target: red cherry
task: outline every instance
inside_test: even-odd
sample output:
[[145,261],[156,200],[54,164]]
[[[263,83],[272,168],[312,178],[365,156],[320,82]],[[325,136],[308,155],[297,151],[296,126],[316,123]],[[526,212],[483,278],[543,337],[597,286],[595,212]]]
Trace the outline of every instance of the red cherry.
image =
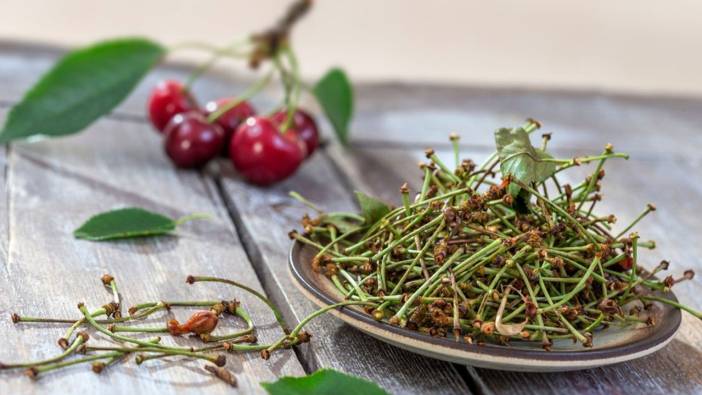
[[[307,150],[307,157],[309,157],[316,149],[319,143],[319,137],[317,125],[313,117],[307,112],[299,108],[294,112],[291,128],[295,129],[301,140],[305,143]],[[287,117],[287,111],[282,110],[272,115],[271,120],[279,126],[283,124]]]
[[[256,115],[256,111],[248,101],[243,101],[217,118],[216,123],[221,126],[225,133],[225,143],[223,151],[223,154],[227,156],[230,139],[241,123],[249,117]],[[209,115],[215,112],[234,99],[235,98],[226,98],[208,102],[205,106],[205,111],[207,115]]]
[[278,128],[269,118],[259,117],[250,117],[243,123],[235,133],[231,141],[229,150],[231,159],[235,167],[249,182],[260,185],[268,185],[286,178],[295,172],[304,159],[305,155],[299,140],[294,132],[280,133]]
[[224,143],[224,133],[221,127],[216,124],[210,124],[203,115],[197,112],[189,112],[187,113],[177,114],[166,127],[164,132],[166,136],[165,141],[165,149],[167,154],[176,166],[185,168],[198,167],[203,165],[216,156],[221,150]]
[[177,114],[191,110],[195,107],[194,102],[192,98],[179,81],[167,80],[159,83],[152,92],[148,102],[148,109],[151,122],[156,129],[163,132],[169,121]]

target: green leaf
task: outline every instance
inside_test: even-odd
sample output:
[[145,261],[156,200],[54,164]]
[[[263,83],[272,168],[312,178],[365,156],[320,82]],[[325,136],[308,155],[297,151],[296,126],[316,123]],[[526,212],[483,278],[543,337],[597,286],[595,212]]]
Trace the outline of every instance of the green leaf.
[[388,393],[377,385],[369,381],[342,373],[331,369],[321,369],[308,376],[302,377],[284,377],[273,383],[262,383],[262,385],[270,395],[388,395]]
[[337,228],[342,235],[349,232],[354,231],[361,227],[363,220],[360,224],[358,220],[350,216],[332,215],[327,215],[325,214],[320,217],[323,225],[327,224],[333,226]]
[[353,90],[348,78],[344,71],[338,68],[334,68],[327,72],[317,83],[313,88],[313,92],[333,127],[338,137],[342,144],[348,143],[348,130],[353,111]]
[[[495,138],[498,154],[500,161],[500,169],[503,176],[511,175],[515,179],[527,184],[538,183],[545,180],[555,173],[557,164],[553,162],[543,161],[546,159],[552,159],[553,157],[542,150],[533,147],[529,139],[529,134],[521,127],[519,128],[501,128],[495,132]],[[514,197],[518,196],[520,189],[518,185],[514,184],[510,184],[509,191]]]
[[96,241],[162,235],[172,232],[178,225],[189,220],[204,217],[201,215],[194,215],[188,216],[175,220],[157,213],[152,212],[139,208],[132,207],[119,209],[98,214],[92,217],[74,231],[74,236],[79,239],[84,239]]
[[165,51],[161,46],[148,40],[137,38],[132,38],[101,42],[92,46],[69,53],[48,71],[10,112],[0,135],[0,143],[36,135],[61,136],[78,132],[115,107],[129,94],[141,79],[158,61]]
[[373,225],[390,211],[390,207],[385,203],[375,198],[369,196],[359,191],[354,191],[361,210],[361,215],[366,219],[366,225]]

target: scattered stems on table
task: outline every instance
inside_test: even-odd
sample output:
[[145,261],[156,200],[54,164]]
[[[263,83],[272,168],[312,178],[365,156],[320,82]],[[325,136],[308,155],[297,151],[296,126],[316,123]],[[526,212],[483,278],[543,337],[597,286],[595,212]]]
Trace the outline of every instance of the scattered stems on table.
[[[311,335],[302,329],[309,321],[330,310],[350,305],[367,304],[359,301],[347,301],[317,311],[311,314],[290,330],[277,307],[261,293],[250,287],[229,279],[200,276],[187,276],[187,283],[204,282],[217,282],[231,285],[253,295],[267,305],[280,325],[282,334],[279,339],[269,344],[258,344],[256,334],[256,326],[249,314],[236,299],[144,302],[130,307],[128,316],[122,316],[121,311],[122,296],[118,290],[116,281],[112,275],[104,275],[101,280],[113,301],[92,311],[83,303],[78,303],[79,317],[70,319],[56,318],[30,317],[14,313],[10,316],[14,323],[49,323],[70,325],[58,343],[64,350],[52,357],[34,361],[16,362],[0,362],[0,370],[11,369],[25,369],[25,374],[32,379],[37,379],[49,372],[80,364],[91,363],[91,369],[96,373],[100,373],[106,368],[134,355],[135,362],[140,365],[148,361],[169,357],[181,357],[201,360],[212,363],[218,367],[217,374],[221,376],[234,377],[224,373],[223,367],[226,363],[226,353],[255,352],[267,360],[275,350],[285,349],[310,341]],[[163,325],[144,325],[142,321],[148,318],[154,320],[157,313],[170,311],[175,308],[198,309],[183,323],[163,317]],[[202,341],[202,347],[180,347],[162,343],[162,336],[177,336],[190,334]],[[229,332],[217,330],[224,314],[242,320],[245,327]],[[87,331],[77,331],[82,328],[93,329],[111,343],[93,344]],[[139,334],[160,335],[152,338],[137,337]]]
[[[656,207],[650,204],[631,223],[613,231],[615,215],[599,215],[594,208],[601,199],[601,183],[605,175],[604,164],[614,159],[626,159],[629,155],[614,152],[610,144],[597,155],[558,160],[545,151],[551,135],[544,135],[540,149],[531,145],[529,135],[541,126],[537,121],[529,120],[521,127],[497,130],[496,137],[497,150],[480,166],[468,159],[460,161],[458,135],[451,135],[455,168],[451,170],[431,148],[426,151],[428,162],[420,164],[423,182],[412,198],[407,182],[400,187],[402,205],[394,209],[364,194],[359,200],[364,220],[346,220],[351,214],[324,212],[297,194],[292,195],[317,212],[317,218],[306,216],[302,219],[303,233],[292,231],[290,237],[319,251],[311,261],[312,269],[327,276],[345,300],[365,303],[364,310],[376,319],[435,336],[446,336],[469,343],[489,342],[503,344],[516,340],[540,342],[546,350],[551,350],[553,339],[572,339],[592,348],[594,333],[614,325],[656,325],[654,311],[664,304],[685,310],[700,318],[700,313],[671,300],[670,287],[681,281],[691,279],[695,273],[688,271],[680,278],[667,277],[661,280],[653,276],[669,266],[664,261],[651,272],[645,271],[639,259],[641,249],[656,247],[653,241],[641,241],[636,233],[628,232]],[[582,182],[571,185],[560,180],[559,176],[571,167],[593,164],[592,172]]]

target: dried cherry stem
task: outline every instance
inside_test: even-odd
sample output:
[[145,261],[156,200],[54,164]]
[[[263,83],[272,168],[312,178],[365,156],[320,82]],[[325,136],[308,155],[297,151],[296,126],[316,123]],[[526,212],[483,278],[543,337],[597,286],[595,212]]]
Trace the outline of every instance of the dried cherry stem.
[[161,349],[157,349],[143,350],[143,349],[138,352],[157,352],[157,354],[151,355],[138,354],[135,358],[135,362],[139,365],[146,361],[171,356],[181,356],[200,359],[213,363],[220,367],[226,365],[226,358],[223,354],[211,355],[184,350],[169,350],[165,351]]
[[613,239],[618,240],[630,230],[649,213],[656,210],[655,205],[649,203],[643,211],[626,227],[615,236]]
[[214,277],[202,276],[195,276],[189,275],[186,280],[186,283],[193,284],[196,282],[213,282],[224,283],[244,290],[252,294],[258,298],[270,308],[274,315],[277,322],[285,333],[289,333],[289,328],[282,314],[275,304],[265,296],[259,292],[243,284],[232,280]]
[[[424,244],[411,263],[405,272],[391,292],[391,295],[394,295],[401,290],[408,276],[411,271],[416,265],[419,262],[423,264],[423,257],[434,242],[437,238],[439,233],[443,230],[444,226],[444,222],[442,222],[436,229],[429,238]],[[424,264],[422,270],[426,280],[428,281],[429,277]]]
[[[573,336],[579,340],[583,345],[591,347],[592,345],[590,339],[576,330],[568,320],[564,318],[560,312],[556,310],[555,313],[558,318],[570,332]],[[542,277],[539,277],[539,281],[541,286],[541,289],[547,301],[549,306],[547,308],[550,310],[554,310],[558,307],[556,303],[554,303],[549,294],[545,285]],[[559,303],[563,304],[564,301],[567,301],[567,298],[563,298]],[[547,310],[539,309],[542,313]],[[597,256],[594,260],[598,260]]]
[[110,331],[114,333],[120,332],[137,333],[168,333],[169,331],[167,327],[143,327],[121,326],[111,325],[106,328]]
[[188,351],[190,348],[175,347],[171,347],[159,344],[155,344],[145,341],[117,334],[110,331],[110,330],[96,322],[96,321],[91,315],[83,303],[79,303],[78,308],[81,312],[88,323],[98,331],[116,340],[135,344],[146,347],[155,347],[161,349],[172,351]]
[[458,168],[460,165],[460,149],[459,145],[460,137],[456,132],[452,132],[449,136],[449,139],[451,143],[453,151],[454,157],[455,168]]
[[594,240],[592,235],[585,229],[581,223],[574,218],[566,211],[558,205],[554,203],[550,200],[546,198],[530,187],[520,181],[516,180],[511,180],[519,185],[519,186],[533,195],[538,199],[541,200],[550,207],[561,216],[566,219],[576,227],[583,237],[587,239],[594,244],[596,248],[600,248],[600,247],[596,240]]
[[459,248],[447,259],[443,266],[442,266],[434,272],[428,281],[424,282],[407,300],[393,317],[398,320],[401,326],[406,326],[406,320],[405,315],[407,310],[414,302],[431,284],[435,283],[446,270],[450,268],[454,261],[456,261],[464,252],[463,248]]
[[[130,307],[129,311],[132,316],[132,319],[138,319],[143,318],[159,310],[167,310],[174,306],[179,307],[211,307],[222,302],[218,301],[209,300],[207,301],[170,301],[148,302],[142,303]],[[137,314],[139,311],[147,309],[148,314],[143,313],[141,314]]]
[[24,373],[32,379],[38,379],[40,374],[44,374],[50,371],[70,366],[103,359],[111,359],[115,357],[122,357],[122,352],[108,352],[106,353],[98,354],[85,357],[57,363],[33,367],[31,367]]
[[43,360],[37,361],[14,363],[9,364],[0,362],[0,369],[5,369],[24,368],[42,365],[46,365],[52,363],[60,361],[73,354],[84,344],[86,343],[90,336],[85,332],[78,333],[78,335],[67,349],[65,349],[63,353],[54,357]]
[[114,306],[116,306],[115,310],[111,314],[114,318],[118,319],[122,317],[121,310],[121,300],[116,281],[114,277],[109,274],[106,274],[102,276],[101,280],[104,286],[108,288],[111,292],[113,297],[113,302]]
[[229,334],[223,335],[201,334],[199,335],[200,339],[206,342],[217,342],[230,340],[235,339],[240,339],[244,336],[253,333],[254,329],[254,325],[252,320],[248,313],[239,305],[235,310],[235,314],[244,320],[247,326],[247,328],[241,331]]
[[[74,321],[72,324],[67,330],[63,336],[64,337],[59,338],[58,343],[61,348],[66,349],[74,332],[86,322],[84,318]],[[111,316],[109,315],[116,316],[115,312],[119,312],[119,305],[115,302],[114,302],[98,309],[91,313],[91,317],[97,317],[102,315]],[[129,318],[122,318],[120,313],[119,317],[115,317],[114,321],[123,321]]]
[[696,310],[688,306],[682,304],[678,302],[666,298],[651,295],[647,296],[642,296],[638,299],[650,301],[655,301],[666,304],[685,311],[689,313],[698,319],[702,319],[702,312]]
[[[586,188],[579,194],[580,202],[576,208],[576,212],[580,210],[585,202],[587,197],[594,188],[597,183],[600,172],[603,166],[608,158],[608,156],[603,156],[600,160],[590,178],[590,180],[587,184]],[[603,155],[611,154],[611,146],[608,145],[604,150]],[[595,202],[593,200],[593,207]],[[628,156],[625,158],[628,159]]]
[[344,306],[355,305],[377,305],[373,302],[361,301],[345,301],[326,306],[311,313],[303,319],[300,322],[290,333],[280,338],[280,339],[264,349],[269,354],[283,345],[286,340],[291,341],[295,344],[297,343],[300,332],[310,321],[321,315]]
[[[600,256],[595,256],[587,270],[576,285],[571,291],[564,295],[561,300],[546,307],[539,308],[539,311],[542,313],[555,310],[557,308],[565,304],[578,294],[584,288],[586,284],[588,279],[593,275],[594,270],[600,263]],[[544,287],[542,284],[542,289]]]

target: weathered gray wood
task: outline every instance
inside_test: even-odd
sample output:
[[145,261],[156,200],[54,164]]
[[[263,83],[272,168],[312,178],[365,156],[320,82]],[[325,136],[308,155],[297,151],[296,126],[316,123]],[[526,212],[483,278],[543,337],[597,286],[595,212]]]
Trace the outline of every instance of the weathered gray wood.
[[462,136],[462,144],[467,147],[481,146],[490,148],[494,146],[492,133],[497,127],[519,125],[529,116],[543,122],[545,131],[555,131],[554,142],[563,147],[601,149],[604,143],[610,142],[617,148],[636,153],[643,151],[666,157],[685,155],[699,159],[699,149],[702,145],[702,135],[695,132],[702,128],[702,100],[694,99],[638,96],[597,92],[582,92],[530,89],[507,89],[394,84],[358,85],[356,112],[351,136],[354,141],[368,147],[407,145],[415,147],[426,145],[448,145],[447,132],[456,131]]
[[[0,348],[0,361],[33,359],[57,353],[56,341],[65,329],[54,325],[13,325],[7,318],[10,311],[40,316],[77,317],[76,302],[83,301],[95,309],[110,299],[98,280],[105,271],[115,275],[127,305],[145,301],[239,298],[260,327],[259,342],[270,342],[282,335],[266,306],[250,295],[226,286],[202,284],[186,285],[184,280],[189,273],[233,278],[261,290],[260,285],[212,182],[197,172],[175,170],[162,151],[160,139],[146,124],[102,119],[78,136],[31,144],[13,143],[8,158],[6,190],[1,195],[9,199],[0,221],[7,228],[8,245],[0,277],[0,286],[4,291],[0,302],[3,318],[0,322],[0,334],[7,347]],[[110,368],[99,377],[86,366],[79,366],[34,383],[21,375],[2,373],[3,393],[60,393],[69,388],[78,393],[98,392],[111,394],[156,393],[200,393],[204,388],[213,393],[231,393],[229,387],[202,370],[203,362],[178,363],[151,361],[138,368],[131,362]],[[131,205],[144,207],[176,217],[195,212],[207,212],[214,219],[186,224],[174,236],[155,239],[100,243],[75,240],[71,231],[89,216],[101,211]],[[288,350],[273,354],[270,361],[263,361],[257,353],[230,356],[228,365],[238,376],[240,393],[261,393],[260,381],[273,381],[277,376],[305,374],[294,353]],[[176,318],[187,318],[185,311],[174,311]],[[194,345],[198,342],[182,339],[178,343]],[[165,316],[151,323],[165,323]],[[229,320],[228,328],[234,328],[234,320]]]
[[[304,164],[294,177],[274,187],[263,189],[258,189],[246,184],[233,173],[224,173],[221,183],[229,206],[243,240],[268,292],[282,308],[291,321],[298,321],[317,309],[294,285],[287,268],[288,251],[291,243],[287,235],[288,230],[299,227],[298,221],[308,209],[287,195],[290,190],[297,191],[327,210],[354,210],[352,194],[338,178],[331,165],[322,154],[317,154]],[[465,383],[451,364],[422,357],[380,342],[352,328],[331,316],[324,316],[310,323],[309,328],[314,340],[308,345],[300,347],[301,357],[312,368],[331,367],[370,379],[393,393],[402,394],[449,393],[469,393]]]
[[[680,275],[683,270],[690,268],[702,273],[702,247],[697,240],[702,228],[694,213],[702,212],[702,192],[697,184],[689,181],[689,174],[699,174],[701,164],[688,160],[641,159],[636,157],[628,161],[613,162],[608,165],[603,187],[604,199],[598,211],[604,214],[615,213],[619,219],[618,227],[624,227],[652,198],[659,209],[636,227],[643,239],[656,239],[656,250],[641,252],[641,258],[644,266],[651,268],[664,258],[671,261],[671,272]],[[699,360],[702,355],[702,322],[684,312],[683,325],[671,344],[655,354],[633,362],[588,371],[551,374],[530,374],[468,368],[470,375],[478,381],[478,387],[497,393],[523,394],[542,393],[567,394],[590,393],[606,394],[617,393],[690,393],[702,391],[702,373],[699,369]],[[390,149],[361,149],[342,152],[341,148],[335,145],[330,148],[331,155],[358,188],[378,195],[394,203],[398,203],[397,186],[408,180],[416,189],[419,172],[414,164],[423,159],[422,150]],[[697,296],[702,290],[701,284],[697,280],[676,285],[675,292],[680,300],[698,309],[702,308],[702,302]],[[490,153],[485,149],[462,150],[462,157],[470,157],[479,162]],[[587,166],[576,169],[568,178],[575,182],[587,174]],[[453,164],[452,151],[440,150],[438,155],[448,164]]]

